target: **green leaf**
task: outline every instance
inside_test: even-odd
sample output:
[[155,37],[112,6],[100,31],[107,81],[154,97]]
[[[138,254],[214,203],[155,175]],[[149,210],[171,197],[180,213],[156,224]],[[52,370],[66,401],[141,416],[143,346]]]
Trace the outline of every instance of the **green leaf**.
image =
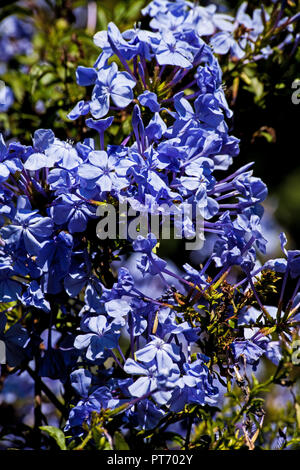
[[291,440],[286,443],[286,447],[294,445],[297,445],[297,447],[300,443],[300,438],[292,438]]
[[124,437],[120,432],[116,431],[114,435],[114,448],[117,450],[130,450],[130,448],[127,443]]
[[127,10],[126,17],[127,15],[128,20],[132,21],[133,20],[140,16],[140,12],[144,5],[145,5],[145,1],[143,0],[139,0],[141,1],[135,1]]
[[119,22],[123,16],[124,17],[126,14],[126,8],[125,4],[121,3],[117,3],[117,4],[114,9],[114,20],[117,22]]
[[296,415],[298,430],[300,429],[300,407],[299,403],[295,403]]
[[98,13],[97,11],[98,20],[98,24],[99,28],[106,29],[107,27],[108,22],[105,10],[101,7],[98,7]]
[[244,72],[241,72],[240,76],[243,81],[248,85],[251,85],[251,80],[248,75]]
[[266,327],[261,329],[260,332],[262,334],[266,336],[271,334],[275,332],[277,328],[276,324],[275,326],[271,327]]
[[251,81],[251,85],[244,88],[246,89],[255,95],[255,102],[256,102],[261,99],[264,93],[264,87],[263,83],[259,81],[257,77],[253,77]]
[[94,426],[92,430],[92,436],[98,450],[99,450],[103,449],[103,445],[106,441],[105,437],[103,436],[103,432],[101,428],[101,427]]
[[266,140],[270,143],[274,142],[273,141],[273,139],[272,135],[268,134],[270,133],[265,132],[261,132],[261,136],[265,137]]
[[56,443],[61,450],[67,450],[66,444],[65,441],[65,436],[62,430],[53,426],[41,426],[40,429],[45,432],[56,441]]

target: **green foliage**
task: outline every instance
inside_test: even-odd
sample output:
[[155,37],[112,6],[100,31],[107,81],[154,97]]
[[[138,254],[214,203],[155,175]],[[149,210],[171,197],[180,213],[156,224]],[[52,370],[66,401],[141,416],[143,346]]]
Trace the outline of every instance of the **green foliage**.
[[67,449],[65,441],[65,436],[62,430],[53,426],[41,426],[40,429],[46,433],[52,438],[54,439],[58,447],[62,450],[67,450]]
[[[97,17],[94,22],[94,10],[88,5],[86,23],[78,26],[73,12],[74,8],[80,8],[86,9],[86,2],[82,1],[54,2],[48,2],[47,10],[42,3],[36,4],[33,9],[16,5],[12,3],[5,6],[1,9],[0,20],[12,14],[17,16],[34,26],[35,32],[33,39],[33,54],[14,57],[6,71],[0,78],[13,90],[15,101],[7,113],[0,113],[0,131],[11,137],[22,137],[23,142],[30,144],[32,135],[37,128],[52,128],[58,138],[83,139],[88,135],[88,129],[84,127],[82,136],[80,130],[83,126],[77,126],[66,117],[68,113],[81,98],[85,97],[86,90],[77,85],[75,79],[76,68],[80,65],[87,66],[97,59],[100,49],[93,44],[93,33],[106,28],[109,21],[115,21],[119,26],[121,30],[133,24],[140,16],[141,8],[146,4],[145,0],[136,0],[110,1],[96,1]],[[93,21],[89,25],[89,16]]]

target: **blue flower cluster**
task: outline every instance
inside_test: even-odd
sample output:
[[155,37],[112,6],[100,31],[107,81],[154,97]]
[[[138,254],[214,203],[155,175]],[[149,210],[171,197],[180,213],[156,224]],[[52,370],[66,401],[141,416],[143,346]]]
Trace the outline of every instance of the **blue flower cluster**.
[[[300,275],[299,252],[285,252],[287,260],[274,260],[264,267],[257,264],[257,252],[266,253],[266,243],[260,223],[263,212],[261,204],[267,196],[267,188],[259,178],[253,176],[250,164],[224,176],[239,151],[239,140],[230,134],[228,123],[232,115],[224,95],[220,66],[210,47],[201,36],[210,36],[218,29],[230,35],[233,30],[232,21],[225,15],[216,14],[213,8],[194,7],[188,2],[154,0],[144,12],[153,17],[150,31],[137,27],[121,34],[116,25],[109,23],[108,30],[95,34],[94,41],[102,50],[93,67],[78,67],[76,76],[79,86],[90,87],[89,99],[79,102],[69,114],[71,120],[87,115],[86,126],[98,132],[99,140],[89,138],[77,143],[60,141],[49,128],[36,130],[31,146],[0,141],[0,246],[0,301],[9,304],[0,316],[1,338],[10,340],[10,365],[15,366],[36,356],[44,329],[48,329],[48,343],[40,359],[39,375],[67,382],[70,378],[79,400],[70,412],[66,430],[80,435],[83,423],[90,423],[94,412],[128,405],[122,415],[123,425],[146,429],[154,428],[165,412],[181,412],[187,404],[214,405],[218,398],[218,377],[213,368],[212,358],[202,353],[207,332],[200,321],[211,304],[211,294],[215,292],[214,309],[224,301],[220,287],[228,274],[238,268],[244,275],[239,284],[239,295],[247,294],[250,288],[255,303],[266,313],[261,325],[267,327],[274,317],[262,303],[253,280],[264,268],[279,273],[296,278]],[[203,219],[204,234],[215,234],[216,242],[204,265],[198,270],[185,263],[182,274],[174,273],[156,252],[158,241],[152,233],[128,243],[127,250],[138,254],[137,269],[148,278],[160,277],[165,292],[148,296],[137,285],[131,271],[124,265],[115,275],[110,264],[123,252],[119,241],[102,242],[96,237],[97,205],[125,201],[136,210],[153,214],[158,207],[170,208],[190,205],[195,211],[183,217],[181,229],[195,235],[197,212]],[[230,343],[222,346],[228,357],[227,369],[244,361],[255,367],[264,354],[278,362],[281,345],[260,329],[249,332],[255,313],[248,305],[242,309],[238,324]],[[7,312],[16,306],[23,306],[26,331],[18,324],[4,332]],[[125,121],[131,126],[128,136],[116,145],[109,144],[110,129]],[[65,319],[73,327],[63,342],[53,344],[51,334]],[[298,308],[298,282],[287,315],[291,321]],[[225,314],[226,321],[236,313],[230,303]]]
[[[22,20],[15,16],[9,16],[0,22],[0,48],[1,52],[0,61],[0,74],[3,75],[7,70],[7,64],[17,56],[20,55],[29,55],[32,51],[32,39],[33,29],[32,25]],[[0,87],[0,113],[5,112],[10,108],[14,101],[14,96],[10,87],[5,86],[4,82],[1,82]]]
[[156,31],[171,31],[178,39],[186,37],[190,31],[196,31],[199,36],[209,40],[214,52],[221,55],[229,55],[236,60],[245,59],[249,61],[256,61],[262,58],[266,59],[274,53],[271,44],[276,37],[277,30],[283,30],[287,32],[284,39],[276,43],[276,47],[281,49],[294,40],[295,33],[294,22],[299,18],[299,14],[291,18],[283,17],[283,12],[281,7],[268,39],[268,44],[260,48],[259,53],[256,53],[256,43],[264,31],[267,23],[271,20],[270,14],[265,10],[264,6],[254,9],[252,17],[247,13],[248,7],[248,2],[243,2],[239,8],[234,19],[230,14],[218,13],[216,5],[211,5],[203,7],[189,1],[183,0],[172,1],[166,0],[153,0],[142,12],[153,18],[149,25]]
[[0,26],[0,37],[1,57],[0,61],[1,67],[3,73],[4,64],[8,62],[12,59],[17,55],[29,55],[32,51],[32,43],[31,43],[33,32],[33,27],[31,24],[12,15],[8,17],[1,21]]

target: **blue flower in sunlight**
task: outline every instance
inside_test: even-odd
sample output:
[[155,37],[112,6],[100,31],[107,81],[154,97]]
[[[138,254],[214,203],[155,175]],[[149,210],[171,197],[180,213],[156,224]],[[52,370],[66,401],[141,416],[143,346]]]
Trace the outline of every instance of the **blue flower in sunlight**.
[[1,183],[7,180],[11,172],[13,175],[16,171],[20,171],[22,168],[22,163],[19,158],[11,158],[11,155],[9,155],[9,151],[4,141],[2,134],[0,132],[0,183]]
[[159,369],[168,368],[172,368],[174,360],[176,362],[180,361],[180,347],[175,344],[171,343],[167,343],[163,340],[152,335],[150,336],[153,339],[143,348],[136,352],[136,356],[137,360],[147,363],[152,362],[155,358]]
[[93,391],[90,391],[90,387],[92,382],[92,376],[88,371],[81,369],[73,371],[70,377],[72,385],[74,389],[81,398],[77,404],[71,409],[68,420],[65,427],[65,431],[72,431],[72,434],[77,435],[82,435],[82,424],[85,423],[90,425],[91,415],[93,411],[99,413],[101,409],[114,408],[120,404],[120,400],[114,399],[108,387],[100,387]]
[[50,213],[55,223],[59,225],[67,224],[70,233],[81,232],[85,231],[88,222],[90,218],[95,217],[96,210],[93,205],[87,204],[84,200],[73,194],[68,195],[64,194],[58,197],[51,208]]
[[238,42],[234,39],[232,34],[228,31],[224,31],[216,34],[211,38],[211,44],[213,48],[215,53],[223,55],[229,52],[233,56],[239,59],[243,58],[245,54],[245,48],[247,43],[246,39],[243,39]]
[[0,112],[6,112],[12,105],[14,101],[14,96],[12,91],[10,87],[6,86],[0,86]]
[[6,226],[1,229],[1,235],[8,245],[12,245],[17,249],[23,241],[28,254],[37,254],[42,246],[42,242],[49,238],[52,234],[53,230],[53,221],[48,217],[43,217],[39,215],[37,210],[32,210],[25,198],[20,196],[18,202],[18,207],[12,223]]
[[60,139],[55,139],[54,141],[45,151],[46,156],[55,163],[56,163],[63,168],[68,169],[66,170],[71,170],[78,167],[82,160],[79,156],[77,151],[69,142],[65,142],[58,140]]
[[261,356],[265,353],[264,349],[254,342],[249,340],[244,340],[238,341],[238,340],[231,343],[232,350],[235,360],[242,358],[246,359],[246,362],[252,365],[255,365]]
[[112,189],[114,182],[116,182],[115,172],[117,159],[113,155],[109,157],[105,151],[91,151],[88,156],[88,161],[80,166],[78,170],[78,174],[83,180],[87,180],[87,182],[91,182],[100,186],[101,191],[109,191]]
[[193,54],[189,49],[188,43],[176,39],[174,35],[170,32],[162,32],[162,38],[158,46],[154,46],[154,48],[157,60],[160,65],[173,65],[178,66],[184,68],[188,68],[192,67],[193,58]]
[[153,112],[158,112],[160,109],[160,105],[158,102],[157,95],[154,93],[147,90],[140,95],[139,95],[138,99],[141,105],[147,107]]
[[38,282],[34,280],[29,284],[28,288],[21,298],[22,303],[27,306],[32,306],[32,304],[35,308],[44,310],[46,312],[50,312],[51,308],[50,309],[50,304],[45,298],[45,296]]
[[94,118],[99,119],[103,117],[108,113],[110,106],[110,98],[118,108],[124,108],[128,106],[133,99],[133,89],[136,83],[127,72],[118,72],[117,64],[113,62],[112,64],[102,69],[98,76],[92,95],[92,99],[90,103],[90,111]]
[[5,314],[1,313],[0,316],[0,340],[5,343],[6,363],[11,367],[17,367],[25,360],[29,358],[29,350],[28,348],[29,336],[25,328],[20,325],[20,323],[16,323],[6,330],[7,318]]
[[9,258],[0,258],[0,302],[10,302],[18,299],[21,294],[22,288],[21,284],[12,278],[15,273],[11,265]]
[[173,364],[172,368],[165,368],[159,369],[158,365],[143,366],[129,358],[124,365],[124,371],[131,375],[141,375],[133,384],[128,387],[128,390],[133,397],[141,397],[145,395],[153,393],[153,396],[157,402],[161,404],[165,403],[170,399],[171,393],[169,390],[175,387],[180,376],[180,372],[178,366]]
[[125,318],[124,318],[131,310],[131,309],[128,303],[124,300],[118,300],[111,300],[105,303],[105,309],[109,317],[113,318],[113,324],[123,326],[125,325]]
[[80,349],[87,349],[86,354],[87,359],[92,361],[103,358],[105,348],[106,349],[112,349],[116,348],[120,332],[121,331],[117,330],[108,323],[106,317],[102,315],[97,316],[99,317],[94,317],[90,318],[84,326],[85,331],[89,332],[86,334],[80,335],[76,337],[74,344],[75,348]]
[[177,412],[183,410],[186,404],[193,403],[197,403],[202,406],[206,404],[213,405],[216,403],[216,399],[218,395],[218,388],[213,385],[213,379],[206,365],[204,364],[202,359],[208,360],[208,357],[203,356],[191,364],[185,363],[183,366],[185,373],[179,380],[177,386],[172,394],[170,402],[170,408],[173,412]]

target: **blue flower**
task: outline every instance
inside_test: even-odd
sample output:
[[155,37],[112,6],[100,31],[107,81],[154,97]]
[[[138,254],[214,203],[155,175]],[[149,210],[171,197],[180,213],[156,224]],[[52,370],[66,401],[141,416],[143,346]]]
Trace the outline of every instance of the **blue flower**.
[[22,169],[22,164],[19,158],[12,158],[5,144],[2,134],[0,132],[0,183],[1,183],[7,180],[11,172],[13,174],[17,171],[23,170]]
[[13,219],[12,223],[6,226],[1,229],[1,235],[8,245],[12,245],[17,249],[20,245],[23,241],[27,252],[34,255],[38,253],[42,245],[42,242],[49,238],[52,234],[53,230],[53,221],[48,217],[43,217],[37,214],[37,210],[32,210],[24,197],[19,196],[17,211]]
[[224,119],[223,113],[220,104],[219,100],[212,94],[207,94],[198,96],[194,103],[195,112],[189,102],[184,98],[184,94],[181,92],[174,96],[174,104],[177,111],[181,119],[188,120],[194,120],[196,125],[201,121],[213,127],[217,127]]
[[78,170],[78,175],[84,180],[88,181],[88,188],[97,185],[100,187],[101,191],[110,191],[115,183],[117,185],[117,180],[115,172],[116,168],[117,159],[113,155],[109,157],[105,151],[91,151],[88,156],[88,162],[81,165]]
[[142,252],[146,254],[151,255],[152,251],[155,247],[157,244],[157,240],[153,234],[148,234],[147,239],[142,236],[138,236],[136,240],[134,241],[133,246],[134,250]]
[[87,359],[94,361],[103,357],[105,349],[112,349],[116,348],[120,332],[110,325],[107,321],[106,317],[102,315],[98,315],[100,316],[90,318],[84,326],[85,330],[89,332],[89,333],[77,336],[74,343],[75,348],[80,349],[87,349],[86,354]]
[[86,306],[93,312],[101,313],[105,313],[103,302],[105,301],[103,293],[103,287],[100,281],[96,276],[91,273],[91,267],[86,265],[84,270],[82,265],[78,266],[76,263],[69,272],[68,270],[64,280],[64,285],[67,292],[70,297],[76,297],[80,293],[82,289],[86,287],[85,292],[84,298]]
[[128,303],[124,300],[118,300],[111,300],[105,303],[105,309],[109,317],[113,318],[113,324],[123,326],[125,325],[125,321],[124,317],[131,311],[131,308]]
[[33,145],[34,149],[40,152],[41,152],[47,149],[50,145],[54,143],[55,139],[55,135],[51,129],[40,129],[34,132]]
[[50,304],[45,298],[45,296],[38,282],[34,280],[29,284],[29,285],[27,290],[24,293],[21,299],[22,303],[27,306],[34,306],[35,308],[44,310],[46,312],[50,312]]
[[86,230],[87,224],[89,220],[95,216],[95,210],[94,206],[88,204],[83,200],[77,196],[73,194],[68,195],[64,194],[58,197],[54,202],[54,205],[50,208],[50,213],[56,225],[62,225],[66,224],[70,233],[82,232]]
[[143,274],[149,273],[152,275],[159,274],[165,267],[167,263],[156,255],[152,250],[157,245],[157,241],[153,234],[149,233],[146,239],[140,235],[134,240],[132,246],[135,251],[143,253],[140,259],[137,263],[137,267]]
[[36,262],[43,272],[41,283],[43,287],[43,291],[50,294],[56,294],[63,290],[63,281],[69,271],[73,246],[73,236],[62,231],[59,234],[42,243],[37,256]]
[[83,100],[81,100],[76,104],[72,110],[68,113],[67,117],[71,120],[75,120],[82,115],[85,115],[89,113],[90,111],[90,103]]
[[142,14],[145,15],[150,15],[151,17],[155,16],[159,13],[161,12],[165,13],[169,11],[173,12],[173,11],[179,15],[181,14],[182,10],[184,10],[185,9],[187,4],[185,0],[177,0],[173,1],[167,0],[153,0],[142,10]]
[[7,318],[5,314],[1,312],[0,317],[0,340],[5,343],[6,363],[11,367],[16,367],[20,366],[22,362],[30,358],[29,341],[29,336],[25,328],[20,325],[20,323],[16,323],[8,329],[6,329]]
[[158,424],[160,420],[164,417],[164,411],[159,408],[151,401],[147,399],[143,399],[145,400],[140,401],[135,405],[134,410],[132,407],[128,412],[128,416],[131,424],[136,427],[140,429],[147,430],[155,428]]
[[259,35],[263,32],[264,28],[264,24],[262,18],[263,13],[267,22],[268,20],[269,22],[270,16],[266,11],[262,12],[262,9],[258,8],[253,11],[253,20],[246,12],[248,6],[248,2],[243,2],[239,8],[236,14],[236,23],[238,23],[246,28],[247,28],[248,37],[254,42],[256,41]]
[[53,143],[45,150],[45,154],[51,163],[51,165],[49,164],[46,166],[54,166],[54,163],[56,163],[61,167],[68,170],[71,170],[78,167],[82,161],[82,160],[79,156],[77,151],[70,143],[61,141],[59,139],[55,139]]
[[171,344],[167,343],[163,340],[152,335],[150,335],[151,341],[143,348],[137,351],[135,355],[138,360],[145,363],[152,362],[155,358],[159,369],[172,368],[173,364],[173,361],[178,362],[180,361],[180,348],[176,345],[172,343]]
[[32,44],[31,40],[34,28],[29,22],[21,20],[21,19],[14,15],[10,15],[3,19],[0,24],[0,37],[1,57],[1,61],[7,62],[16,55],[20,55],[23,54],[28,55],[32,53]]
[[107,39],[110,45],[112,50],[119,58],[124,66],[129,70],[126,60],[130,60],[132,58],[136,55],[138,51],[138,47],[136,45],[130,44],[126,41],[116,25],[112,22],[109,22],[107,29]]
[[12,105],[14,101],[14,96],[12,91],[10,87],[6,86],[1,86],[0,89],[0,112],[2,113],[7,111]]
[[100,134],[106,130],[112,123],[115,117],[111,116],[105,119],[95,120],[91,119],[91,118],[86,120],[86,125],[91,128],[97,130]]
[[[82,435],[82,426],[84,422],[88,427],[91,423],[92,412],[100,413],[101,409],[114,408],[120,404],[120,400],[114,399],[108,387],[103,386],[98,388],[89,395],[84,395],[82,399],[71,409],[68,420],[65,427],[65,431],[72,431],[73,435]],[[73,382],[72,384],[78,393],[81,389],[87,394],[88,376],[85,379],[73,376]],[[77,380],[84,380],[85,384],[81,388]]]
[[18,282],[11,278],[16,274],[12,266],[11,267],[11,262],[9,258],[0,258],[0,302],[10,302],[16,300],[20,297],[22,289],[22,285]]
[[171,32],[163,32],[161,41],[158,46],[153,46],[157,60],[160,65],[172,65],[179,66],[183,68],[191,68],[193,60],[193,54],[189,51],[189,46],[186,42],[178,40],[175,37]]
[[[39,371],[39,375],[42,377],[48,377],[54,380],[59,380],[64,384],[70,380],[70,372],[74,367],[78,359],[79,353],[73,346],[74,339],[73,335],[69,333],[63,336],[54,329],[49,331],[49,329],[43,332],[41,336],[44,342],[45,349],[41,356]],[[55,345],[53,348],[51,343],[55,340]]]
[[84,398],[88,397],[88,393],[92,382],[92,375],[88,370],[84,369],[77,369],[71,373],[70,378],[71,384],[74,389],[80,397]]
[[203,94],[210,93],[214,93],[218,89],[219,89],[222,83],[222,72],[218,63],[214,58],[212,64],[204,66],[199,66],[195,75],[196,81],[197,79],[197,84],[202,95]]
[[[284,274],[281,298],[287,314],[265,306],[268,313],[245,307],[239,314],[228,354],[209,358],[193,353],[195,345],[203,347],[211,338],[206,320],[194,326],[181,299],[205,316],[210,306],[205,291],[234,265],[226,281],[236,283],[241,296],[253,289],[248,277],[257,275],[257,250],[265,254],[266,242],[261,225],[262,204],[268,190],[260,178],[254,178],[249,164],[222,178],[218,173],[228,169],[238,152],[238,139],[232,136],[226,120],[232,117],[223,89],[221,69],[210,45],[220,54],[232,54],[237,60],[250,50],[264,27],[260,11],[256,9],[251,18],[246,12],[246,3],[241,6],[235,20],[227,15],[218,14],[215,6],[200,7],[187,0],[154,0],[143,12],[151,16],[150,25],[156,31],[146,31],[139,26],[121,33],[115,23],[109,23],[107,31],[97,33],[93,40],[102,50],[94,65],[77,67],[76,76],[78,86],[89,87],[89,97],[78,102],[68,115],[71,120],[90,114],[93,118],[85,119],[87,136],[99,132],[99,138],[87,138],[75,144],[57,139],[51,129],[37,129],[30,147],[12,141],[7,147],[0,137],[0,301],[17,303],[7,308],[9,313],[19,306],[35,315],[22,317],[28,333],[18,323],[6,331],[6,317],[0,315],[0,336],[12,349],[11,364],[20,365],[31,358],[29,337],[38,341],[38,333],[48,337],[38,369],[40,375],[65,382],[70,380],[79,401],[71,410],[66,427],[73,435],[81,435],[91,424],[91,415],[127,402],[127,409],[117,417],[121,427],[150,429],[158,425],[164,414],[181,412],[190,404],[207,407],[216,405],[218,390],[214,385],[215,359],[224,367],[244,361],[255,367],[263,354],[278,364],[281,358],[280,341],[270,341],[261,329],[279,316],[291,329],[299,315],[299,281],[289,302],[283,291],[288,278],[300,277],[300,251],[286,251],[286,237],[281,235],[282,249],[286,258],[271,261],[267,266]],[[157,238],[141,225],[138,238],[131,231],[126,241],[100,243],[94,232],[96,203],[110,202],[111,198],[145,214],[172,218],[176,232],[188,236],[196,234],[196,216],[202,216],[205,235],[211,236],[201,253],[191,254],[194,265],[204,262],[198,270],[185,263],[182,271],[156,255]],[[223,302],[223,284],[216,284],[215,309]],[[52,347],[51,341],[54,326],[64,333]],[[75,329],[78,317],[81,321],[75,337],[68,329]],[[239,272],[247,274],[243,281],[233,279]],[[230,304],[225,314],[225,320],[234,314]],[[260,53],[267,57],[272,49],[267,48]],[[20,37],[16,23],[7,24],[17,31]],[[4,107],[8,106],[6,93]]]
[[158,103],[157,96],[156,94],[147,90],[140,95],[139,95],[138,99],[141,105],[147,107],[153,112],[158,112],[160,109],[160,104]]
[[185,363],[183,367],[186,374],[179,379],[177,386],[173,392],[170,402],[170,409],[174,412],[178,412],[184,409],[185,405],[191,403],[196,403],[202,406],[206,404],[210,405],[214,405],[218,396],[218,389],[213,384],[213,379],[207,367],[203,362],[203,358],[200,358],[191,364]]
[[299,277],[300,273],[300,250],[288,250],[284,247],[287,243],[287,239],[285,234],[281,232],[280,236],[280,240],[281,248],[283,252],[287,259],[283,258],[279,258],[267,261],[264,266],[267,269],[271,269],[276,272],[283,273],[288,272],[292,278]]
[[[137,24],[134,29],[124,31],[123,35],[124,39],[128,40],[128,44],[135,46],[135,55],[139,55],[147,60],[151,60],[153,56],[152,48],[151,46],[153,41],[157,40],[157,35],[151,31],[144,30],[140,29]],[[138,69],[141,77],[144,82],[145,79],[145,71],[140,61],[138,64]]]
[[111,116],[105,119],[95,120],[91,119],[91,118],[86,120],[86,125],[91,128],[96,130],[99,134],[100,140],[100,150],[104,150],[104,134],[105,130],[109,128],[113,122],[114,118],[115,117]]
[[86,288],[85,292],[85,296],[84,299],[87,306],[93,311],[102,313],[103,311],[103,303],[101,299],[102,291],[102,285],[98,278],[95,276],[89,276],[89,281]]
[[124,108],[128,106],[133,101],[133,94],[132,90],[135,86],[135,82],[127,72],[118,72],[117,64],[114,62],[109,66],[103,68],[98,76],[92,95],[92,99],[90,103],[90,111],[94,118],[99,119],[103,117],[108,113],[110,106],[110,98],[117,107]]
[[128,269],[124,267],[119,268],[118,277],[118,282],[114,284],[113,289],[120,296],[128,294],[132,289],[134,286],[134,280]]
[[155,112],[154,116],[153,116],[145,130],[145,133],[148,138],[149,143],[151,143],[154,141],[159,141],[165,133],[167,130],[167,126],[166,124],[160,116],[158,112]]
[[55,137],[53,131],[49,129],[40,129],[34,132],[33,144],[34,152],[31,154],[29,156],[24,164],[24,168],[28,170],[35,171],[40,169],[44,167],[52,167],[57,160],[56,156],[46,156],[43,152],[51,146],[55,141]]
[[265,353],[264,349],[254,342],[250,340],[243,340],[239,341],[237,340],[231,343],[231,347],[234,357],[237,362],[240,358],[244,358],[248,364],[255,365],[258,361],[261,356]]
[[95,83],[97,79],[97,73],[95,69],[94,68],[79,66],[76,71],[76,75],[77,83],[82,86],[87,86],[91,85]]
[[283,357],[282,355],[282,351],[281,346],[279,341],[269,341],[266,346],[266,357],[277,366]]
[[158,369],[156,365],[152,365],[147,367],[141,365],[131,359],[127,359],[124,368],[125,372],[131,375],[142,375],[133,384],[128,387],[128,390],[133,397],[142,397],[149,394],[153,394],[154,399],[160,404],[166,403],[169,399],[172,393],[168,389],[175,387],[180,375],[180,373],[177,365],[173,365],[172,369]]
[[245,53],[245,48],[247,43],[246,39],[242,39],[239,43],[235,40],[230,32],[225,31],[215,34],[211,39],[211,44],[213,48],[215,53],[223,55],[229,53],[234,57],[240,59],[244,57]]
[[188,21],[188,12],[180,10],[178,11],[167,11],[165,14],[161,11],[157,13],[150,23],[150,27],[154,30],[165,31],[169,31],[175,34],[183,31],[185,26],[185,21],[189,22]]

